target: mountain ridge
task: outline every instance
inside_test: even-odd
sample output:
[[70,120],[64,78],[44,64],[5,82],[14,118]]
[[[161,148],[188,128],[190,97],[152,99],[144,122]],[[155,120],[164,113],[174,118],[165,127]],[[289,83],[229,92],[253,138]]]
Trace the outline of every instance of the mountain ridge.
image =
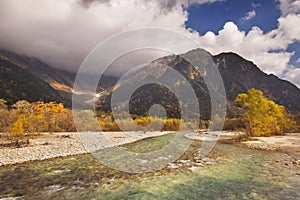
[[281,105],[284,105],[288,110],[292,112],[296,109],[296,112],[300,112],[300,106],[298,102],[300,102],[300,89],[296,86],[287,80],[283,80],[272,74],[266,74],[261,70],[251,61],[249,61],[234,53],[223,53],[213,56],[214,61],[216,64],[222,76],[226,91],[228,99],[232,101],[238,93],[246,93],[249,89],[253,88],[258,89],[263,91],[265,96],[270,99]]
[[[288,111],[295,113],[300,111],[300,89],[288,81],[279,78],[271,74],[269,75],[260,70],[254,63],[243,58],[238,54],[231,52],[224,52],[217,55],[212,55],[208,52],[202,49],[194,49],[184,54],[176,55],[171,55],[156,59],[151,63],[162,63],[170,65],[176,70],[182,73],[186,78],[190,80],[197,94],[208,98],[209,94],[204,81],[195,70],[195,68],[189,61],[185,59],[185,55],[191,54],[200,55],[204,52],[210,56],[219,70],[223,80],[229,104],[231,104],[237,94],[247,92],[248,89],[255,88],[263,91],[266,96],[277,103],[285,106]],[[25,90],[20,93],[13,93],[16,97],[7,96],[3,88],[0,92],[0,98],[8,98],[9,103],[11,104],[18,100],[24,99],[32,101],[38,99],[46,101],[54,100],[71,105],[71,100],[72,90],[76,74],[71,72],[54,68],[37,58],[30,57],[17,54],[4,50],[0,50],[0,55],[1,59],[0,66],[2,69],[1,74],[8,69],[7,64],[11,65],[12,72],[6,75],[6,77],[1,77],[0,86],[9,90],[13,90],[9,82],[13,81],[19,82],[17,74],[26,74],[29,80],[35,80],[36,89],[52,95],[52,98],[42,93],[34,94],[37,97],[30,97],[29,92]],[[107,77],[101,77],[99,91],[107,90],[105,98],[108,97],[118,79],[115,77]],[[203,109],[206,109],[209,103],[201,102]],[[106,105],[106,110],[110,110]],[[4,84],[4,80],[8,82]],[[7,66],[3,68],[3,65]],[[18,85],[23,85],[19,83]],[[26,95],[21,95],[23,93]]]
[[[232,115],[231,111],[232,103],[236,96],[241,93],[245,93],[252,88],[258,89],[263,91],[266,97],[281,105],[285,106],[288,111],[294,113],[300,112],[300,89],[288,81],[279,79],[279,78],[273,75],[269,75],[260,70],[254,63],[243,58],[236,53],[226,52],[213,56],[207,53],[213,60],[219,71],[224,83],[229,107],[229,115]],[[204,118],[207,118],[210,114],[208,107],[211,105],[209,103],[210,99],[208,89],[202,77],[201,77],[196,69],[186,57],[197,56],[197,52],[201,56],[206,56],[202,53],[206,50],[200,49],[195,49],[184,54],[178,55],[171,55],[156,59],[151,63],[158,64],[162,64],[170,66],[181,73],[190,83],[198,97],[200,108],[204,113]],[[158,92],[159,87],[153,85],[152,88],[150,86],[134,94],[130,101],[135,103],[137,108],[131,114],[143,114],[142,110],[146,110],[143,108],[150,108],[152,104],[156,103],[160,104],[155,96],[155,91]],[[107,102],[104,104],[99,104],[98,108],[106,111],[110,111],[110,107],[109,107],[111,94],[110,96],[109,92],[107,96],[102,98],[100,102]],[[169,102],[168,106],[175,110],[179,110],[176,102]],[[159,73],[154,69],[155,73],[154,77],[160,77],[167,72]],[[142,103],[148,99],[144,96],[150,96],[153,102]],[[163,107],[166,107],[167,98],[161,99]],[[165,91],[160,92],[170,97],[169,92]],[[134,73],[134,77],[140,75]],[[172,116],[178,116],[178,113]],[[148,78],[153,78],[150,75]],[[130,107],[134,107],[132,104]]]
[[[8,103],[10,105],[14,103],[19,100],[24,99],[32,102],[33,101],[43,100],[46,101],[59,101],[64,102],[60,97],[59,93],[54,89],[47,83],[29,71],[21,68],[17,66],[4,56],[0,56],[0,90],[1,98],[5,99]],[[43,90],[42,92],[41,87]]]

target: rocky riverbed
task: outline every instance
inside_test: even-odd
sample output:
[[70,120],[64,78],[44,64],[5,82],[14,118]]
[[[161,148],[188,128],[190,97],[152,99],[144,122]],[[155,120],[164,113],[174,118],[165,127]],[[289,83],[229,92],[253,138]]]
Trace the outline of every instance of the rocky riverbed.
[[[90,132],[86,133],[45,133],[33,139],[30,139],[28,145],[23,147],[18,148],[14,146],[10,147],[6,147],[0,146],[0,166],[35,160],[43,160],[58,157],[88,153],[92,151],[134,142],[146,138],[161,136],[170,132],[96,132],[98,133]],[[250,148],[265,150],[277,150],[285,152],[289,152],[300,156],[300,136],[299,132],[294,134],[288,134],[280,136],[264,137],[253,137],[246,141],[242,141],[241,144]],[[243,134],[242,132],[220,132],[208,133],[202,132],[200,133],[194,133],[186,134],[185,137],[194,140],[199,140],[203,141],[208,140],[228,140]],[[197,166],[201,167],[204,163],[210,165],[211,161],[201,160],[195,155],[194,163],[187,163],[190,161],[178,161],[179,166],[182,165],[190,167],[192,171]],[[170,164],[169,168],[174,168],[177,166]]]
[[[299,199],[299,189],[300,162],[293,154],[288,154],[276,151],[265,151],[248,148],[244,144],[228,142],[217,142],[211,152],[205,157],[202,153],[204,140],[193,140],[188,149],[176,160],[168,163],[159,170],[136,174],[124,172],[107,166],[89,154],[83,154],[32,162],[4,166],[0,167],[0,198],[27,199],[92,199],[96,197],[100,199],[196,199],[202,198],[209,199],[269,199]],[[44,146],[51,145],[49,139],[53,137],[53,141],[62,140],[65,145],[67,140],[74,141],[75,136],[80,145],[83,138],[92,143],[94,136],[100,138],[108,134],[111,139],[111,143],[102,144],[107,146],[124,142],[130,142],[121,147],[133,152],[150,152],[163,147],[173,139],[176,134],[156,133],[109,133],[102,134],[84,133],[87,138],[79,134],[47,134],[30,141],[29,146],[18,149],[26,149],[35,142],[40,141],[36,146]],[[143,137],[152,137],[148,139],[132,142]],[[160,137],[153,137],[158,134],[166,134]],[[64,146],[70,150],[70,146]]]

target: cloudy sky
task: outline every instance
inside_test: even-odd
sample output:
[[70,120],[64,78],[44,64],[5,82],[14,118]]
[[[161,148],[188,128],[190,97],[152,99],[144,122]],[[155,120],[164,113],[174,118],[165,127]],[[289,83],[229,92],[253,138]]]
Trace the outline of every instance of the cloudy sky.
[[56,67],[75,71],[89,52],[98,44],[112,35],[125,31],[145,27],[162,27],[178,31],[191,37],[201,47],[214,54],[222,52],[235,52],[258,65],[265,73],[272,73],[282,78],[289,80],[300,87],[300,0],[176,0],[48,0],[0,0],[0,48],[10,50],[18,53],[36,57]]

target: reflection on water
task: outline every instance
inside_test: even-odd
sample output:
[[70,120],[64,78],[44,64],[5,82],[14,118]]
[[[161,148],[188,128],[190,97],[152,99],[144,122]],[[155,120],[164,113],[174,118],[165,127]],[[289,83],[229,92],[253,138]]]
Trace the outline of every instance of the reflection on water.
[[[196,161],[195,152],[201,146],[201,142],[195,141],[187,152],[176,162],[154,173],[134,174],[123,173],[105,166],[88,154],[54,159],[43,161],[37,161],[14,165],[0,167],[0,197],[21,197],[25,199],[137,199],[300,199],[300,183],[299,168],[292,161],[294,155],[288,155],[276,152],[268,152],[246,149],[235,145],[218,143],[214,149],[208,156],[208,161],[203,159],[199,165],[192,164],[188,161]],[[129,150],[135,152],[147,152],[167,143],[172,136],[168,135],[157,138],[152,138],[124,146]]]

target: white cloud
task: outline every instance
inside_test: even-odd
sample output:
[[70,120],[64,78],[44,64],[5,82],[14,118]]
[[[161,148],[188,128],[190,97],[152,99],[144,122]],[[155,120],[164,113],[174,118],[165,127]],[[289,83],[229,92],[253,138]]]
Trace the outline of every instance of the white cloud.
[[300,25],[299,27],[300,21],[300,14],[290,14],[285,17],[282,17],[278,19],[279,23],[278,33],[282,35],[280,36],[285,38],[283,39],[294,40],[300,40]]
[[300,0],[276,0],[280,2],[280,7],[279,5],[282,15],[285,16],[292,13],[297,14],[299,14],[300,12]]
[[256,4],[255,3],[251,3],[251,6],[254,8],[261,7],[261,4],[260,3]]
[[[230,52],[235,52],[247,59],[254,61],[261,69],[267,73],[272,73],[276,75],[281,76],[286,71],[288,67],[288,63],[293,53],[284,52],[290,42],[281,38],[276,31],[265,34],[263,32],[260,28],[254,27],[247,34],[244,32],[239,30],[237,26],[232,22],[227,22],[222,29],[216,35],[211,32],[207,33],[203,36],[200,36],[198,41],[203,47],[214,54],[218,54],[225,51]],[[282,50],[278,52],[273,52],[276,50]]]
[[257,3],[259,4],[251,3],[251,5],[253,9],[251,11],[247,12],[245,16],[241,18],[240,19],[241,22],[243,23],[250,20],[251,19],[253,19],[256,15],[256,13],[255,8],[260,7],[261,7],[261,4]]
[[290,81],[294,83],[299,89],[300,87],[300,68],[294,68],[290,69],[285,75],[285,78]]
[[254,10],[250,11],[246,14],[246,16],[240,19],[243,21],[247,21],[255,17],[256,15],[256,11]]
[[186,6],[189,5],[197,3],[196,4],[212,3],[219,1],[227,1],[225,0],[181,0],[181,1],[179,0],[178,2],[183,2],[185,6],[186,4]]

